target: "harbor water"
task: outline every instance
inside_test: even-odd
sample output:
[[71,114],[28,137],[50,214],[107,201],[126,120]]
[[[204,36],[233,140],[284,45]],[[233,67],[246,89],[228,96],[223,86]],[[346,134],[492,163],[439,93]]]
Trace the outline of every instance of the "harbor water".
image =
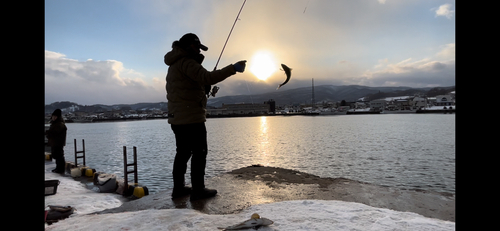
[[[226,118],[208,119],[206,123],[208,140],[208,149],[206,178],[243,167],[256,164],[291,169],[309,173],[322,177],[342,177],[380,185],[405,189],[416,189],[450,193],[455,194],[455,114],[381,114],[377,115],[309,116],[286,116]],[[123,122],[77,123],[68,123],[67,144],[64,149],[66,161],[74,161],[74,139],[77,139],[77,149],[82,150],[82,139],[85,139],[86,165],[103,172],[116,174],[123,178],[123,146],[127,146],[128,160],[132,162],[132,147],[137,146],[138,174],[139,183],[146,186],[153,193],[173,188],[172,170],[175,153],[175,137],[166,119]],[[190,183],[189,164],[185,182]]]

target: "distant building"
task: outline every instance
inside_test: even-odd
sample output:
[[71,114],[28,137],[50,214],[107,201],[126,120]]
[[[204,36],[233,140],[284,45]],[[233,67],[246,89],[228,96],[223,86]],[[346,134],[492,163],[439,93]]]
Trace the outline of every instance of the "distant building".
[[451,95],[438,95],[437,97],[436,95],[436,100],[435,105],[438,106],[449,106],[453,105],[453,101]]
[[395,99],[394,101],[394,105],[395,105],[400,108],[404,108],[405,107],[411,106],[410,99],[408,98],[404,98],[406,99]]
[[427,97],[427,103],[430,105],[435,105],[436,101],[436,97]]
[[275,101],[271,99],[271,100],[265,102],[261,104],[246,103],[226,104],[222,104],[222,108],[217,108],[207,109],[207,113],[210,115],[233,115],[256,114],[265,114],[274,113],[276,109]]
[[354,108],[358,109],[362,109],[366,108],[366,104],[363,102],[357,101],[359,102],[355,102],[354,104]]
[[455,91],[450,92],[449,95],[453,98],[451,99],[455,100]]
[[228,115],[227,110],[227,108],[207,108],[207,114],[212,115]]
[[413,107],[418,109],[419,108],[426,107],[426,99],[422,97],[414,97],[412,101],[413,101]]
[[400,110],[404,109],[408,110],[412,109],[414,110],[419,108],[426,107],[427,99],[423,97],[417,96],[404,96],[392,97],[388,97],[384,99],[380,99],[374,100],[370,102],[370,108],[373,109],[386,110],[386,109],[390,111],[395,110]]
[[269,104],[269,112],[274,114],[276,110],[276,104],[274,100],[272,99],[269,100],[263,103],[265,104]]
[[383,111],[385,109],[386,101],[385,99],[380,99],[376,100],[370,101],[370,108],[373,110],[378,110]]
[[257,104],[247,103],[244,103],[240,104],[224,104],[222,105],[222,109],[226,109],[228,114],[261,114],[268,113],[270,108],[270,104]]

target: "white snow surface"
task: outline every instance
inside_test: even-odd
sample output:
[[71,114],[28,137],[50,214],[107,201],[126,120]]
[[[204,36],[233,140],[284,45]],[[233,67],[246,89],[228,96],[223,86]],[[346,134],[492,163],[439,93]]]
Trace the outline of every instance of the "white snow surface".
[[45,172],[45,180],[57,179],[61,182],[55,195],[45,196],[45,205],[52,205],[71,206],[77,209],[74,214],[68,218],[49,225],[45,224],[45,230],[181,230],[219,230],[218,227],[226,227],[237,224],[249,219],[253,213],[257,213],[261,216],[273,220],[274,224],[257,229],[262,231],[271,230],[420,230],[455,230],[455,223],[447,221],[425,217],[415,213],[397,211],[369,206],[359,203],[330,200],[308,200],[286,201],[267,204],[254,205],[237,214],[215,215],[205,214],[195,210],[187,209],[175,209],[147,210],[107,214],[89,214],[97,211],[120,206],[124,201],[122,195],[107,193],[98,193],[86,188],[84,184],[69,177],[66,177],[50,172],[50,166]]
[[64,177],[59,174],[50,172],[45,172],[45,180],[59,180],[60,184],[58,185],[56,195],[45,196],[45,206],[52,205],[70,206],[76,208],[76,210],[72,216],[92,213],[106,209],[120,206],[125,200],[123,196],[118,194],[104,193],[98,193],[92,190],[86,188],[84,184],[69,177]]

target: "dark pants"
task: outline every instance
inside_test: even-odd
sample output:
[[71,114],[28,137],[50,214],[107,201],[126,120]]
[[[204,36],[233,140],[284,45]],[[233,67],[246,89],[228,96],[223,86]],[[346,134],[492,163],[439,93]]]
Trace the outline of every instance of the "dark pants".
[[56,167],[55,171],[61,173],[65,171],[65,164],[66,166],[64,155],[64,151],[63,146],[54,146],[52,147],[51,148],[51,154],[52,158],[54,158],[56,162]]
[[191,157],[191,179],[193,190],[196,190],[205,188],[204,181],[207,151],[207,133],[204,121],[203,123],[180,125],[170,125],[175,135],[176,143],[176,155],[174,161],[173,172],[174,184],[174,188],[180,187],[184,187],[184,176],[187,170],[187,163]]

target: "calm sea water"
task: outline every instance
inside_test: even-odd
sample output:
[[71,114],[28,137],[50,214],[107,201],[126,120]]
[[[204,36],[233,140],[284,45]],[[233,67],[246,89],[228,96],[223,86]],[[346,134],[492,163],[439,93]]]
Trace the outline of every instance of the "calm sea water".
[[[290,116],[231,118],[208,119],[206,123],[208,135],[207,177],[255,164],[293,169],[324,177],[341,177],[398,188],[431,190],[441,192],[455,193],[455,114],[389,114],[385,115],[304,116]],[[137,146],[138,164],[138,178],[140,183],[148,187],[151,193],[173,188],[171,171],[175,154],[175,139],[167,120],[146,120],[144,121],[89,123],[69,123],[65,153],[66,161],[74,161],[74,148],[73,139],[77,139],[77,148],[81,150],[81,140],[85,139],[87,165],[99,171],[116,174],[123,178],[123,146],[127,146],[128,160],[132,163],[132,147]],[[190,184],[190,166],[185,180]]]

